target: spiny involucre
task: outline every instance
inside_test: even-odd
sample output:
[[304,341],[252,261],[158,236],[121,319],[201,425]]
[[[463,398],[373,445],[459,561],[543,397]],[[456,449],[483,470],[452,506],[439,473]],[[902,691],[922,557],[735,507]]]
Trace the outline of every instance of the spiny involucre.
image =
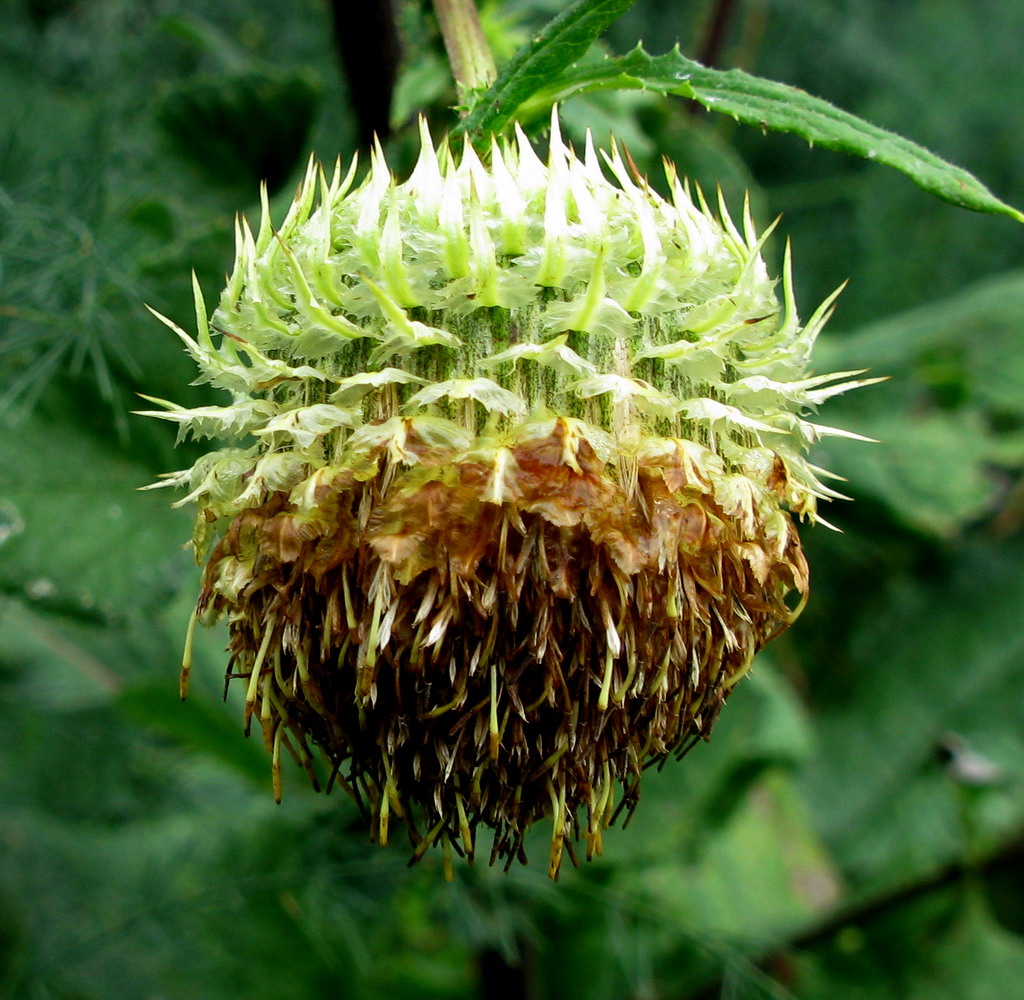
[[602,831],[622,809],[635,807],[642,768],[707,736],[720,707],[761,646],[791,623],[807,596],[807,569],[791,514],[814,520],[817,499],[834,496],[804,452],[820,435],[841,433],[804,418],[820,401],[865,381],[842,381],[860,372],[807,377],[809,354],[834,295],[801,327],[794,305],[787,251],[780,303],[748,211],[738,227],[720,203],[718,220],[666,164],[670,198],[662,199],[615,149],[598,156],[588,136],[582,159],[563,143],[554,118],[546,164],[520,132],[481,159],[468,144],[457,153],[423,133],[420,159],[408,180],[395,182],[378,148],[364,182],[353,189],[354,167],[329,179],[312,164],[281,227],[274,231],[265,199],[258,233],[239,222],[236,264],[211,322],[196,288],[197,339],[169,322],[201,369],[200,380],[231,393],[231,403],[188,410],[158,399],[159,416],[200,437],[240,438],[159,484],[185,486],[199,509],[193,543],[204,572],[181,678],[186,692],[193,625],[226,618],[230,631],[229,675],[246,685],[246,726],[255,715],[271,752],[278,797],[282,746],[314,775],[312,748],[320,749],[335,781],[367,807],[375,838],[386,843],[392,817],[406,824],[418,858],[433,844],[474,857],[478,827],[492,828],[491,860],[525,860],[524,833],[542,817],[552,824],[550,874],[582,836],[588,857],[601,852]]

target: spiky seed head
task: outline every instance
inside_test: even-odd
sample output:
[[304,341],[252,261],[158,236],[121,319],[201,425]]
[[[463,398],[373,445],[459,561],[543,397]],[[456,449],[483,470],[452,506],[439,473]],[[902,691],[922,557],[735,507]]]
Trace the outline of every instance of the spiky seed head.
[[791,515],[815,519],[817,500],[835,495],[804,455],[810,442],[836,431],[805,419],[819,401],[862,382],[805,374],[812,345],[832,306],[831,296],[804,326],[797,320],[787,251],[780,302],[749,213],[735,225],[720,198],[717,217],[667,166],[668,200],[630,169],[615,145],[599,156],[588,136],[582,158],[561,140],[554,117],[546,164],[519,130],[482,160],[468,143],[458,153],[423,132],[421,155],[408,180],[394,180],[378,147],[364,182],[354,187],[355,166],[329,177],[312,162],[282,227],[274,231],[265,199],[258,233],[239,220],[235,266],[211,321],[196,287],[197,338],[167,321],[200,367],[200,380],[231,393],[230,403],[190,410],[159,400],[156,415],[199,437],[236,439],[160,485],[185,485],[198,509],[193,545],[205,572],[192,624],[227,619],[230,632],[229,676],[245,686],[246,723],[258,719],[271,754],[278,796],[282,747],[313,772],[313,748],[325,756],[333,777],[363,804],[376,839],[386,843],[393,820],[407,826],[417,859],[433,844],[474,857],[480,826],[492,829],[491,860],[525,860],[523,834],[542,818],[552,825],[550,873],[557,876],[564,849],[582,838],[588,858],[601,852],[602,831],[621,810],[635,807],[642,768],[707,736],[720,708],[759,648],[791,623],[806,597],[809,575]]

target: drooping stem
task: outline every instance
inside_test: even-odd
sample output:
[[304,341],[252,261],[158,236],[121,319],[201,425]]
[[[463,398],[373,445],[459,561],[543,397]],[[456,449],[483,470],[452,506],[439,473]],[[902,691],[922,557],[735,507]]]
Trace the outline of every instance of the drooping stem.
[[434,0],[434,7],[449,59],[455,81],[461,96],[463,92],[489,86],[496,77],[496,68],[493,56],[483,31],[474,0]]

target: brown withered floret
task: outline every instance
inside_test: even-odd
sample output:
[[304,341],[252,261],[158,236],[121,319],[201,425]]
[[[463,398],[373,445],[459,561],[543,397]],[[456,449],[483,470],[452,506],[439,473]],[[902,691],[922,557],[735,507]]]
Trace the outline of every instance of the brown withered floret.
[[793,619],[786,596],[807,594],[807,569],[795,530],[769,539],[759,522],[728,516],[710,488],[679,458],[640,459],[629,483],[558,419],[550,435],[520,443],[504,457],[504,503],[487,500],[496,469],[440,453],[412,468],[387,463],[366,482],[347,472],[323,478],[314,511],[298,512],[283,491],[237,516],[210,557],[197,612],[204,617],[225,615],[230,623],[230,676],[247,684],[247,717],[256,716],[272,750],[278,796],[282,745],[307,766],[317,746],[370,817],[374,838],[386,843],[393,817],[406,825],[418,859],[432,843],[474,857],[479,825],[495,830],[490,860],[525,860],[523,836],[530,823],[550,816],[552,833],[549,873],[557,876],[564,848],[583,838],[588,858],[600,853],[602,831],[621,810],[633,810],[643,769],[706,737],[723,702],[759,648]]

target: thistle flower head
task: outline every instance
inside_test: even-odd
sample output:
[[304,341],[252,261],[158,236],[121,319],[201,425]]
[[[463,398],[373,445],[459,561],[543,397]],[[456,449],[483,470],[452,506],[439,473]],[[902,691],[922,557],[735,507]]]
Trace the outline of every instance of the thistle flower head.
[[280,229],[274,231],[265,199],[258,233],[239,221],[236,264],[211,321],[196,289],[197,338],[171,324],[209,383],[232,394],[230,403],[190,410],[157,399],[158,415],[198,437],[238,439],[161,483],[185,486],[198,511],[193,543],[204,574],[193,623],[226,619],[231,633],[228,675],[246,686],[246,721],[258,719],[272,755],[278,796],[282,747],[312,771],[314,747],[361,805],[382,844],[395,820],[407,826],[418,858],[433,844],[474,857],[479,827],[492,829],[491,860],[525,860],[523,834],[540,819],[551,824],[550,874],[582,838],[588,857],[601,852],[602,831],[621,810],[635,807],[642,768],[706,737],[720,708],[759,648],[791,622],[807,595],[807,569],[791,515],[814,519],[818,499],[834,496],[804,452],[821,434],[839,433],[805,419],[818,402],[859,382],[806,374],[811,347],[831,308],[832,296],[801,326],[794,307],[788,251],[779,298],[748,210],[738,226],[720,202],[717,215],[666,166],[670,198],[657,195],[616,147],[599,155],[588,137],[582,158],[562,141],[554,118],[548,160],[542,163],[521,131],[481,159],[471,147],[434,146],[424,127],[421,155],[408,180],[395,181],[378,147],[364,182],[354,187],[355,167],[328,177],[312,164]]

